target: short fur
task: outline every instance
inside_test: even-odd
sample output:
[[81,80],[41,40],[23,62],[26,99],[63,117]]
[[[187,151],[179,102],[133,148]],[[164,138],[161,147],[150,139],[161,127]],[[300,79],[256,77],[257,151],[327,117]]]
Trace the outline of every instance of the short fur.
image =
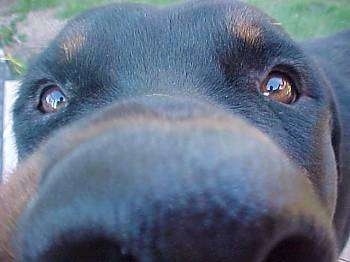
[[[298,245],[293,239],[281,249],[292,253],[299,249],[300,258],[288,254],[290,261],[333,261],[344,247],[350,230],[350,145],[350,45],[350,30],[333,36],[298,44],[291,39],[275,21],[254,8],[236,1],[210,0],[192,2],[161,8],[138,4],[119,4],[93,9],[73,19],[31,65],[20,89],[14,110],[14,127],[20,159],[27,159],[9,181],[0,187],[0,219],[5,222],[0,225],[0,257],[4,260],[54,260],[64,252],[71,255],[93,252],[88,247],[74,254],[61,247],[50,253],[45,248],[53,244],[42,237],[57,230],[66,230],[77,217],[86,227],[94,216],[105,222],[99,226],[124,237],[107,247],[108,252],[118,247],[127,250],[111,257],[128,260],[164,260],[249,261],[260,261],[267,249],[258,249],[249,237],[240,239],[240,233],[250,236],[256,234],[256,239],[271,239],[263,224],[244,226],[251,219],[260,217],[264,207],[277,217],[271,218],[278,231],[293,228],[311,236],[312,247],[318,246],[319,253]],[[295,103],[288,105],[271,100],[259,93],[259,85],[271,71],[282,71],[290,76],[298,90],[299,98]],[[37,107],[42,93],[47,84],[60,86],[68,99],[68,105],[57,113],[43,114]],[[108,218],[109,201],[115,204],[115,214],[129,201],[129,192],[133,197],[125,212],[133,214],[121,229],[109,228],[116,218]],[[70,206],[72,196],[82,207],[80,211],[70,207],[62,217],[57,213],[45,215],[57,205],[57,199]],[[96,196],[96,214],[81,215],[95,203],[84,201],[86,193]],[[194,207],[206,192],[211,192],[198,210],[183,203],[192,197]],[[129,163],[126,167],[140,187],[136,186],[119,168],[124,163]],[[210,213],[209,226],[197,227],[205,221],[197,218]],[[85,237],[83,230],[71,233],[67,239]],[[113,174],[109,184],[104,184],[99,176]],[[284,252],[271,253],[271,260],[284,257]],[[146,224],[159,214],[159,224]],[[215,167],[217,180],[207,173]],[[149,204],[158,199],[158,211]],[[307,222],[295,222],[301,213]],[[110,195],[109,200],[97,201],[102,195]],[[58,217],[66,222],[53,226]],[[63,245],[68,241],[61,238],[57,245]],[[188,179],[178,175],[189,171]],[[88,183],[88,192],[80,187]],[[170,203],[179,209],[167,209]],[[262,206],[252,208],[247,202]],[[180,228],[192,230],[193,236]],[[93,255],[101,259],[106,253]],[[143,202],[139,210],[132,208]],[[178,200],[172,203],[171,193]],[[109,185],[119,189],[109,191]]]

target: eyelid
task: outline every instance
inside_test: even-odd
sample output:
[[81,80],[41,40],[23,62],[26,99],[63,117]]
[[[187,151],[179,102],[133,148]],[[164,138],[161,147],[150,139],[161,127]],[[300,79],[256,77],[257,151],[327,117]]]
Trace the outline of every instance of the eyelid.
[[48,88],[52,87],[53,86],[57,86],[61,88],[62,92],[66,95],[62,87],[64,85],[62,85],[56,81],[51,79],[44,78],[35,82],[34,85],[34,86],[38,87],[36,89],[36,101],[39,103],[42,96],[44,92],[46,92]]

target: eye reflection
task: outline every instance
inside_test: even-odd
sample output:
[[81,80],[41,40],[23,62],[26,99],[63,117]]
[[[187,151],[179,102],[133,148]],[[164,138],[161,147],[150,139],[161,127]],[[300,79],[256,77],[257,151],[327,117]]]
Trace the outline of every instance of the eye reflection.
[[61,90],[58,86],[53,86],[48,89],[42,94],[39,107],[42,112],[45,113],[49,113],[56,112],[65,106],[67,101],[65,96]]

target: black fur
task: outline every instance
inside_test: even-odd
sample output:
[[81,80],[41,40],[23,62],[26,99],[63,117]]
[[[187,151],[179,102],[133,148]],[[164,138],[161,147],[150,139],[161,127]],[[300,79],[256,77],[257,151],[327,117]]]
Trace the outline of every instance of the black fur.
[[[255,9],[239,2],[210,0],[193,2],[162,8],[132,4],[121,4],[98,8],[87,12],[70,22],[45,51],[32,63],[20,89],[14,110],[15,131],[19,155],[23,159],[36,150],[40,142],[53,136],[54,131],[79,119],[88,123],[90,114],[108,106],[116,106],[133,101],[146,110],[165,111],[165,118],[178,117],[193,117],[197,103],[206,105],[199,112],[220,112],[228,118],[243,119],[253,129],[263,133],[283,152],[280,162],[289,161],[298,170],[304,170],[303,179],[311,183],[312,189],[319,200],[317,204],[334,224],[336,241],[336,247],[329,246],[330,251],[339,254],[347,240],[350,224],[350,160],[347,153],[350,149],[350,88],[350,65],[349,30],[332,37],[299,44],[294,42],[274,21]],[[259,85],[270,72],[276,70],[283,71],[291,77],[298,89],[299,97],[295,103],[288,105],[268,99],[259,92]],[[68,105],[56,113],[44,114],[37,108],[42,90],[46,84],[60,85],[68,99]],[[165,243],[163,250],[158,242],[148,245],[158,251],[135,251],[135,246],[124,244],[133,255],[141,253],[145,261],[172,257],[195,260],[201,256],[191,246],[186,256],[176,248],[173,254]],[[239,261],[258,261],[246,255],[255,250],[252,244],[243,255],[230,256],[223,251],[222,259],[235,258]],[[255,155],[251,151],[252,159],[262,159],[260,165],[265,161],[275,163],[268,155]],[[163,161],[181,166],[183,160],[172,155]],[[40,213],[37,208],[30,211],[23,228],[31,227],[30,220],[34,212]],[[215,149],[208,148],[208,152],[200,152],[203,162],[206,154],[213,157]],[[240,163],[229,168],[222,168],[228,172],[237,172]],[[319,259],[331,259],[332,255],[310,256]],[[162,96],[180,98],[184,105],[178,106],[180,102]],[[294,194],[309,194],[295,187]],[[280,182],[273,179],[267,183],[277,186]],[[59,199],[63,197],[53,189],[52,194]],[[79,191],[79,182],[74,180],[75,190]],[[136,106],[130,102],[133,106],[126,106],[127,112]],[[76,132],[85,132],[74,124]],[[29,232],[24,238],[35,239]],[[163,144],[159,141],[159,150],[163,151]],[[244,220],[245,216],[238,216],[238,221]],[[291,261],[305,261],[295,257]],[[240,152],[238,146],[231,152]],[[117,160],[111,159],[107,167]],[[191,245],[191,239],[183,239]],[[215,252],[212,257],[221,258]],[[246,235],[255,234],[247,230]],[[38,192],[40,197],[47,194]],[[152,135],[144,135],[152,140]],[[294,252],[292,247],[286,251]],[[274,174],[274,167],[269,167]],[[52,141],[59,143],[57,138]],[[170,109],[163,104],[169,104]]]

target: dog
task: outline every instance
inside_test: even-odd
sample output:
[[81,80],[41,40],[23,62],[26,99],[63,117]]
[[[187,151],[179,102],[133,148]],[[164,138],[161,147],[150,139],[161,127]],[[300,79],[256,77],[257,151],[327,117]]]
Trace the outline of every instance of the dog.
[[31,64],[22,82],[14,108],[14,131],[21,164],[15,173],[0,188],[0,261],[218,261],[275,262],[279,261],[322,262],[336,261],[347,240],[350,227],[350,117],[350,45],[350,30],[331,37],[296,43],[286,34],[278,23],[255,8],[241,2],[220,0],[190,1],[162,8],[141,4],[115,4],[90,10],[69,22],[52,43]]

